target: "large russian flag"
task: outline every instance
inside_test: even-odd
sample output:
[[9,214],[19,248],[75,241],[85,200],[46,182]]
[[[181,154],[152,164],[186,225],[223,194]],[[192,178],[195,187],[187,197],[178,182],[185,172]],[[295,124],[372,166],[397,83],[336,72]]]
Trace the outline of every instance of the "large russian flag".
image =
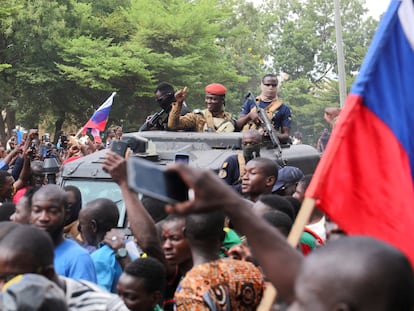
[[316,199],[316,205],[326,212],[328,216],[349,234],[360,234],[375,237],[392,244],[404,252],[414,267],[414,189],[413,185],[414,159],[414,7],[413,0],[393,0],[381,21],[350,94],[336,124],[326,150],[316,170],[312,181],[308,188],[305,196]]
[[83,135],[88,129],[92,130],[96,130],[94,132],[104,131],[107,122],[109,117],[109,113],[111,109],[113,101],[114,95],[115,97],[116,92],[113,92],[110,97],[108,97],[104,103],[97,109],[89,120],[84,126],[82,130]]

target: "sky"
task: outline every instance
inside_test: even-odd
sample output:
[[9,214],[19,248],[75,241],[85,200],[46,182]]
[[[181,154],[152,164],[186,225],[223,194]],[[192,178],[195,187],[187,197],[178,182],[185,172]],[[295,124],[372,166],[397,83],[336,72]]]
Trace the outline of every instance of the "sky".
[[377,18],[386,11],[390,2],[390,0],[365,0],[366,2],[366,7],[368,8],[370,15],[371,15],[376,18]]
[[[369,10],[368,14],[369,14],[375,18],[377,18],[386,11],[387,8],[390,2],[390,0],[365,0],[366,6]],[[262,0],[252,0],[253,3],[258,4],[262,2]]]

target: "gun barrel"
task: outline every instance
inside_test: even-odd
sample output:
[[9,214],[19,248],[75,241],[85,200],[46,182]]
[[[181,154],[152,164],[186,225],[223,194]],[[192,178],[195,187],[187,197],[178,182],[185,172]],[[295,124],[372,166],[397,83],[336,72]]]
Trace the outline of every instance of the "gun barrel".
[[273,146],[273,147],[277,148],[277,155],[278,159],[281,159],[282,153],[282,151],[279,139],[276,134],[272,124],[266,112],[263,108],[260,108],[256,100],[255,101],[256,109],[261,119],[263,120],[264,124],[264,128],[267,132],[272,142]]
[[162,110],[153,114],[149,120],[148,120],[143,124],[139,130],[140,131],[146,131],[150,129],[150,128],[155,126],[158,124],[156,124],[159,118],[164,114],[165,110],[163,108]]

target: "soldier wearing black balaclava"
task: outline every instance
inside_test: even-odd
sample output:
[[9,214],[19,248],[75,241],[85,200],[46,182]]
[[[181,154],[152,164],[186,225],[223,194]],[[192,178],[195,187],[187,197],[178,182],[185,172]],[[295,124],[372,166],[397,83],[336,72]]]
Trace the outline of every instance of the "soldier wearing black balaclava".
[[[144,124],[140,127],[139,131],[158,130],[167,130],[168,115],[171,109],[171,104],[176,101],[174,96],[175,92],[173,86],[166,82],[161,82],[156,88],[154,94],[155,101],[157,102],[161,110],[149,116]],[[185,103],[183,105],[181,115],[185,115],[189,110]]]
[[241,179],[244,173],[245,164],[252,159],[260,156],[260,151],[262,139],[260,132],[254,129],[251,129],[244,132],[242,136],[242,153],[234,154],[226,158],[221,167],[218,174],[226,183],[233,186],[235,190],[240,191],[240,185]]

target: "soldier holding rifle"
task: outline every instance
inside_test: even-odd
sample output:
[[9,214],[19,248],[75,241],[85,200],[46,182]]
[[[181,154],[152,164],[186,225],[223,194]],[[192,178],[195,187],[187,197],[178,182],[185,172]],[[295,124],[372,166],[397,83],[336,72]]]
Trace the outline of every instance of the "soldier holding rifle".
[[261,94],[254,100],[250,98],[247,99],[244,104],[239,118],[237,121],[237,128],[244,131],[251,128],[260,128],[266,121],[259,115],[257,105],[260,109],[264,109],[274,129],[278,131],[277,136],[282,143],[289,143],[289,136],[291,125],[291,113],[290,108],[279,99],[278,100],[277,93],[278,81],[276,76],[272,74],[267,74],[262,78],[261,85]]
[[[169,113],[171,109],[171,106],[176,100],[174,96],[175,92],[173,86],[166,82],[161,82],[156,88],[154,93],[155,97],[155,101],[160,105],[161,110],[148,117],[145,123],[140,127],[139,131],[160,130],[166,130],[168,129],[167,125]],[[184,102],[181,112],[180,111],[181,115],[185,115],[189,110]]]

